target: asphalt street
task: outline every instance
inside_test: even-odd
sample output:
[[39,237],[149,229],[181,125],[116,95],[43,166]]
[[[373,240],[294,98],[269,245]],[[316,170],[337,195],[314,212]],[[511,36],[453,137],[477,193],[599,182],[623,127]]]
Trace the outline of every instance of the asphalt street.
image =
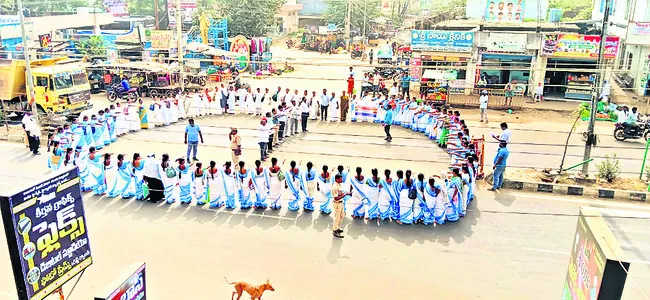
[[[367,223],[347,218],[344,223],[346,237],[342,240],[334,239],[329,229],[331,217],[306,212],[229,210],[214,210],[193,205],[156,205],[129,200],[85,197],[88,226],[94,262],[78,284],[71,298],[88,299],[101,291],[135,261],[147,261],[147,289],[152,299],[228,299],[232,290],[223,278],[261,283],[268,277],[277,291],[265,293],[264,299],[420,299],[443,298],[469,299],[556,299],[560,297],[580,205],[599,207],[612,218],[607,220],[632,263],[623,299],[644,299],[643,292],[650,293],[650,260],[647,256],[650,240],[646,229],[650,223],[650,206],[637,203],[611,202],[505,191],[495,194],[481,188],[466,217],[457,222],[435,227]],[[435,174],[446,167],[449,157],[421,135],[397,128],[393,144],[383,143],[381,126],[374,124],[338,124],[310,122],[310,132],[293,138],[273,154],[283,160],[312,160],[317,167],[324,163],[369,168],[413,169],[415,173]],[[201,160],[226,161],[229,157],[227,131],[230,126],[240,126],[244,149],[243,160],[250,161],[256,158],[255,131],[256,119],[248,116],[220,116],[197,120],[206,135],[206,143],[198,147]],[[0,189],[5,191],[30,182],[46,172],[46,155],[32,156],[22,144],[0,142],[0,156],[6,160],[0,167]],[[185,147],[182,143],[182,124],[126,135],[107,148],[105,152],[167,153],[183,156]],[[0,249],[0,298],[12,298],[15,294],[7,251]],[[0,248],[7,248],[2,238]]]

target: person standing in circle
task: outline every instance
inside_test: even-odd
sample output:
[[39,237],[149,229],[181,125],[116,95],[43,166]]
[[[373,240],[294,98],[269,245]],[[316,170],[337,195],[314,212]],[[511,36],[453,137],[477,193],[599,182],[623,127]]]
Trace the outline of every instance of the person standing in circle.
[[229,139],[231,142],[230,149],[231,147],[232,164],[236,167],[234,168],[238,168],[239,158],[240,157],[242,153],[241,148],[241,138],[238,134],[237,128],[232,127],[229,135]]
[[[200,142],[203,143],[203,139],[201,131],[199,126],[194,124],[194,119],[190,118],[188,121],[189,125],[186,126],[185,131],[185,144],[188,145],[187,152],[187,156],[188,161],[191,156],[194,161],[198,161],[197,155],[199,139],[200,137]],[[190,155],[193,149],[193,156]]]
[[335,181],[332,187],[333,203],[334,211],[333,232],[333,236],[339,238],[345,237],[341,234],[343,230],[339,228],[344,216],[344,209],[343,198],[351,195],[351,192],[344,193],[341,188],[341,184],[343,180],[341,174],[337,174],[335,177]]

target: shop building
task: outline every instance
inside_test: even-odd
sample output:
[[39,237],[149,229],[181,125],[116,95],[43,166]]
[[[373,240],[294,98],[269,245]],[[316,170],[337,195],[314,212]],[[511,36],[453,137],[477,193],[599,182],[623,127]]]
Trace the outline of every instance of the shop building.
[[[415,81],[431,81],[444,78],[447,79],[450,86],[457,93],[469,93],[471,90],[464,87],[474,85],[475,59],[476,48],[475,45],[475,31],[452,31],[430,30],[411,30],[411,49],[413,54],[410,65],[411,67],[411,78]],[[455,79],[448,77],[449,73],[455,73]],[[428,76],[423,77],[425,71]]]
[[[541,44],[540,55],[546,62],[546,71],[544,77],[544,96],[548,99],[590,100],[593,88],[596,84],[595,79],[599,69],[598,60],[601,37],[596,35],[564,34],[543,34]],[[620,37],[608,36],[605,43],[604,64],[601,68],[607,68],[606,65],[613,63],[618,54],[620,43]]]
[[508,82],[511,82],[514,86],[515,95],[525,95],[528,88],[528,84],[531,80],[532,68],[535,62],[540,43],[539,34],[535,33],[483,31],[479,33],[477,69],[475,81],[478,84],[481,79],[481,84],[485,83],[485,87],[491,89],[503,89]]

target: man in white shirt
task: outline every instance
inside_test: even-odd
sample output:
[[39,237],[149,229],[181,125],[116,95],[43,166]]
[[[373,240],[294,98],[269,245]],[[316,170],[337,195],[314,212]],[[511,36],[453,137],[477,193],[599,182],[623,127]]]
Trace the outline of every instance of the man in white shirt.
[[320,117],[321,115],[321,121],[323,121],[327,120],[329,107],[330,98],[327,94],[327,90],[323,88],[323,94],[321,95],[320,104],[320,108],[321,112]]
[[256,92],[254,95],[254,99],[255,115],[257,116],[261,116],[262,102],[264,95],[259,87],[258,89],[257,87]]
[[280,142],[286,137],[288,137],[288,135],[286,131],[288,131],[287,124],[288,117],[285,110],[287,108],[281,104],[281,105],[278,106],[277,114],[277,118],[279,123],[280,124],[278,137]]
[[292,100],[292,94],[291,96],[290,89],[288,88],[286,88],[284,95],[280,102],[285,103],[290,103],[291,98]]
[[482,90],[479,98],[480,108],[480,114],[481,118],[480,122],[484,122],[489,123],[488,118],[487,112],[488,102],[488,94],[487,90]]
[[35,155],[39,155],[40,139],[41,134],[42,134],[39,126],[35,120],[31,118],[27,118],[29,119],[24,122],[25,129],[28,135],[28,145],[31,152]]
[[291,105],[289,106],[290,118],[290,125],[289,129],[290,133],[294,135],[298,134],[298,125],[301,114],[300,109],[297,105],[295,100],[291,99]]
[[372,78],[373,86],[373,95],[374,97],[375,93],[379,91],[379,88],[381,77],[376,71]]
[[268,125],[267,127],[267,120],[266,118],[262,118],[262,119],[259,126],[258,127],[258,143],[260,147],[260,151],[261,159],[259,160],[265,161],[268,155],[267,152],[267,145],[268,143],[271,130],[270,129]]
[[302,131],[303,133],[308,131],[307,128],[307,121],[309,116],[310,110],[309,106],[305,97],[300,103],[301,123]]
[[624,124],[627,120],[628,119],[627,108],[626,106],[618,106],[617,109],[617,123],[620,124]]
[[494,138],[500,142],[504,142],[509,145],[511,137],[511,132],[508,128],[508,127],[507,123],[504,122],[500,124],[501,130],[502,128],[502,133],[499,135],[493,136]]
[[316,120],[320,111],[319,97],[317,96],[316,91],[312,91],[312,95],[309,99],[309,103],[308,104],[310,108],[310,119],[312,120]]
[[389,93],[388,95],[391,96],[396,95],[394,96],[398,95],[399,91],[397,84],[397,82],[394,82],[392,87],[390,88]]

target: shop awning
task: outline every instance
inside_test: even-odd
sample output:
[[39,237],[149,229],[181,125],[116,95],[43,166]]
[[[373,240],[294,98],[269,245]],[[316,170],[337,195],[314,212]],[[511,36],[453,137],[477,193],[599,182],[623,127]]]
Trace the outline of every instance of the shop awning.
[[467,61],[473,56],[469,53],[464,53],[442,52],[421,52],[419,57],[423,60],[436,61],[445,61],[456,62],[460,61],[462,62]]

